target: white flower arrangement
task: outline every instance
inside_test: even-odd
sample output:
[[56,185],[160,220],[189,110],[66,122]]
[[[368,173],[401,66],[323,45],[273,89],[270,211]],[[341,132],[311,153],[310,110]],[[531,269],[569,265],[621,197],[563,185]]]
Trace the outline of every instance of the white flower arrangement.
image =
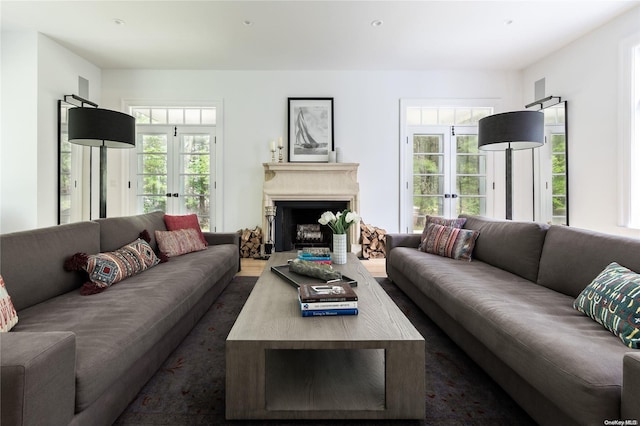
[[329,211],[322,214],[318,222],[323,225],[328,225],[332,230],[334,234],[345,234],[348,228],[355,222],[360,221],[360,216],[355,212],[351,212],[348,208],[343,211],[335,214]]

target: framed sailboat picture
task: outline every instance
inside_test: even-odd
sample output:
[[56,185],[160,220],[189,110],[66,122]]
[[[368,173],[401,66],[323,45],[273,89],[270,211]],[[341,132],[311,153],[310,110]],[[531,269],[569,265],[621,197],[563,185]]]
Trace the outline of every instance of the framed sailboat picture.
[[288,98],[288,157],[290,162],[328,162],[329,152],[334,151],[333,108],[333,98]]

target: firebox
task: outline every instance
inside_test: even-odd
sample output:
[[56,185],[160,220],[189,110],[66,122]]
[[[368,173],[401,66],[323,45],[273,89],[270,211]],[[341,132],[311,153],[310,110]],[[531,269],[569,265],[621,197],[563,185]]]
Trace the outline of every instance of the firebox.
[[306,247],[328,247],[332,249],[332,230],[327,226],[320,226],[318,220],[325,211],[339,212],[348,208],[348,201],[317,201],[276,201],[277,213],[275,220],[275,248],[277,252],[296,250]]

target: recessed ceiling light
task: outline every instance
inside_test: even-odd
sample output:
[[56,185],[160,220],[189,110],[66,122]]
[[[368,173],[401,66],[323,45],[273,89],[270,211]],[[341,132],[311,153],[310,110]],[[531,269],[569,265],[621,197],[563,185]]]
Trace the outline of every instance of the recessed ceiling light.
[[251,26],[253,25],[253,21],[249,20],[243,20],[242,22],[244,26]]
[[503,21],[505,26],[511,26],[509,25],[513,24],[513,20],[511,19],[507,19]]
[[374,27],[379,27],[383,25],[385,23],[381,20],[374,20],[371,22],[371,26]]
[[123,26],[127,24],[126,23],[123,19],[118,18],[114,18],[113,21],[113,23],[119,26]]

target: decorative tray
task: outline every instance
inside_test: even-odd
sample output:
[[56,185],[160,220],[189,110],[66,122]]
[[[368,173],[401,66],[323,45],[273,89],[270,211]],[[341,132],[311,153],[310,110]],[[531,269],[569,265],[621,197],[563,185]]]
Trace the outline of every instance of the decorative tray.
[[342,279],[333,281],[325,281],[318,278],[303,275],[290,271],[288,263],[287,265],[276,266],[272,266],[271,270],[286,280],[288,283],[297,288],[302,284],[335,283],[340,284],[338,283],[348,284],[352,287],[357,286],[357,281],[343,275]]

